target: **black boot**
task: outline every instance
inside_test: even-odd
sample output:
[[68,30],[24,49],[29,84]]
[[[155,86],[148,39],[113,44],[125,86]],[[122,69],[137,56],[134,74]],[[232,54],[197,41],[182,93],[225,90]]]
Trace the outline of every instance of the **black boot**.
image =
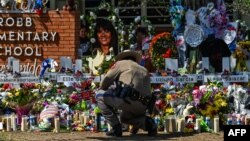
[[137,134],[139,130],[140,129],[134,126],[130,129],[130,135],[132,135],[132,136]]
[[112,128],[110,131],[106,132],[106,135],[109,136],[122,137],[122,125],[120,124],[118,124],[113,127]]
[[146,129],[148,132],[148,136],[156,136],[157,134],[157,125],[152,118],[148,117],[146,119]]

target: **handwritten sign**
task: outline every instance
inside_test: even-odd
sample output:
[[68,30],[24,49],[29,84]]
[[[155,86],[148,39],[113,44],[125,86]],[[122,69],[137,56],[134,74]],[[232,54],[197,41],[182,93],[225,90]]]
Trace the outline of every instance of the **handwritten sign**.
[[204,78],[204,82],[207,82],[209,78],[210,81],[214,81],[229,82],[248,82],[248,75],[227,75],[223,76],[219,75],[205,75]]

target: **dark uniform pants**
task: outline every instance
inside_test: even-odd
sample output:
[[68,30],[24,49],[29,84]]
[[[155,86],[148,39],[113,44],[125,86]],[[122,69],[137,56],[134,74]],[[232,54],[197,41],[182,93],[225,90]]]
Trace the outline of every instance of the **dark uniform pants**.
[[[125,99],[130,103],[125,102],[123,99],[119,98],[114,95],[114,91],[111,89],[105,90],[107,91],[101,90],[97,91],[96,96],[97,103],[99,108],[100,108],[103,115],[106,119],[107,121],[112,127],[116,125],[116,124],[123,123],[135,126],[135,127],[140,128],[144,130],[146,130],[145,123],[146,116],[145,114],[147,107],[140,102],[138,101],[134,101],[127,98]],[[120,115],[120,121],[118,118],[114,110],[115,107],[115,109],[119,109],[122,111]]]

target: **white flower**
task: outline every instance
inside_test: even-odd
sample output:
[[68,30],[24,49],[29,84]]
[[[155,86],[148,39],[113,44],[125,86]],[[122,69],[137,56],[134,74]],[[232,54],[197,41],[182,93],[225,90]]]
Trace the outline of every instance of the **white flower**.
[[9,1],[10,0],[1,0],[1,3],[2,7],[5,7]]
[[136,31],[134,30],[133,29],[132,34],[135,34]]
[[95,43],[96,42],[95,38],[92,38],[90,39],[91,43]]
[[125,40],[123,38],[119,41],[124,42]]
[[109,52],[113,52],[113,47],[110,47]]
[[123,35],[125,35],[126,34],[124,30],[122,30],[121,33]]
[[84,19],[84,15],[81,15],[80,18],[82,21]]
[[95,20],[96,18],[96,17],[95,13],[91,11],[90,14],[90,16],[94,18]]
[[142,17],[138,16],[133,20],[137,23],[140,22],[141,18]]
[[148,25],[148,30],[151,30],[152,28],[152,26],[150,25]]
[[131,49],[134,49],[134,45],[132,43],[130,46]]
[[56,99],[57,101],[61,101],[61,97],[57,96]]
[[[110,61],[112,57],[113,56],[109,55],[105,57],[106,62],[107,61]],[[102,70],[102,68],[98,68],[98,70]]]
[[119,14],[119,9],[117,8],[115,8],[114,11],[116,14]]
[[133,34],[129,34],[129,39],[132,39],[133,38]]
[[115,21],[116,20],[116,16],[112,16],[112,20]]

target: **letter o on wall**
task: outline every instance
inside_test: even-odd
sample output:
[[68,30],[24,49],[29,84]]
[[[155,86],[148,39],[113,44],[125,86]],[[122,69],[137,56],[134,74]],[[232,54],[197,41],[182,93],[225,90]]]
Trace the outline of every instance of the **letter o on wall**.
[[[32,48],[30,47],[26,47],[24,51],[25,55],[27,56],[31,56],[34,52]],[[29,50],[30,50],[30,51],[29,52]]]
[[15,23],[14,19],[10,17],[6,19],[6,25],[10,27],[14,25]]
[[[22,48],[20,47],[15,47],[14,50],[14,55],[18,56],[22,55]],[[18,50],[19,50],[19,51],[18,52]]]

